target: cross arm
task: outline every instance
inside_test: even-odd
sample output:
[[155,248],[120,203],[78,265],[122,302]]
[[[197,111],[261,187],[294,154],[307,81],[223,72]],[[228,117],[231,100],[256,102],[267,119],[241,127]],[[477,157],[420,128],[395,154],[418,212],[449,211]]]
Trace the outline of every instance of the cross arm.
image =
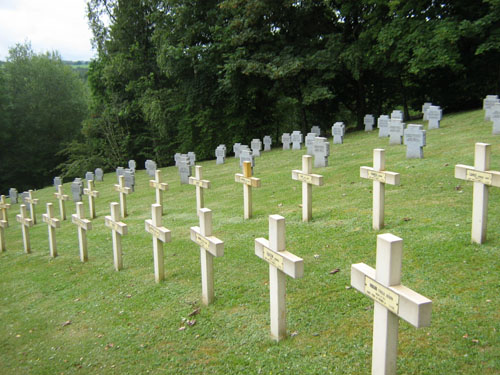
[[324,182],[323,181],[323,177],[322,175],[314,174],[304,174],[302,171],[298,170],[292,170],[292,179],[295,180],[306,182],[313,185],[322,186]]
[[58,199],[65,200],[69,200],[69,195],[63,194],[62,195],[58,193],[54,193],[55,198]]
[[126,235],[128,233],[128,229],[127,224],[117,221],[113,221],[112,217],[110,216],[105,216],[105,225],[115,231],[122,235]]
[[[385,287],[395,294],[399,297],[398,310],[396,315],[405,320],[412,325],[418,328],[428,326],[430,325],[432,306],[432,301],[421,295],[402,285]],[[365,284],[366,276],[373,280],[376,280],[376,270],[369,266],[363,263],[360,263],[351,265],[351,285],[356,289],[365,295],[373,299],[365,290]]]
[[27,197],[26,199],[25,197],[25,201],[28,203],[35,204],[35,205],[39,203],[39,199],[35,198],[31,198]]
[[395,172],[383,171],[377,171],[371,167],[362,166],[360,169],[360,177],[362,178],[369,179],[382,182],[391,185],[400,185],[400,174]]
[[244,177],[244,175],[239,173],[235,174],[235,182],[237,182],[245,184],[255,188],[257,188],[261,187],[261,182],[260,178],[252,177]]
[[92,223],[90,220],[86,219],[81,219],[75,214],[73,214],[72,217],[72,223],[77,225],[85,230],[91,230],[92,228]]
[[146,221],[145,219],[145,230],[161,241],[165,243],[171,241],[171,231],[168,229],[162,226],[163,227],[158,227],[154,226],[151,219],[147,219]]
[[208,251],[214,256],[218,257],[224,255],[224,242],[221,240],[213,236],[203,236],[199,227],[195,226],[190,228],[190,237],[192,241],[196,243],[201,247]]
[[51,218],[46,214],[42,214],[42,221],[46,223],[53,227],[58,228],[60,228],[61,224],[59,219],[55,218]]
[[[255,238],[255,254],[260,258],[265,260],[289,276],[295,279],[303,277],[304,270],[303,259],[287,251],[276,252],[270,249],[270,245],[268,240],[264,238]],[[271,256],[273,259],[269,260]]]
[[153,180],[149,180],[149,183],[150,187],[151,187],[166,191],[166,189],[167,191],[169,186],[168,183],[158,183],[157,181]]
[[466,165],[458,164],[455,167],[455,178],[470,181],[478,181],[490,186],[500,187],[500,172],[494,171],[477,171],[474,167]]
[[123,187],[117,184],[114,185],[114,190],[118,192],[127,194],[131,193],[131,188],[127,187]]
[[4,208],[9,209],[11,205],[7,203],[0,203],[0,208]]
[[99,197],[99,192],[95,190],[89,190],[88,188],[84,188],[84,193],[85,195],[89,195],[95,197],[95,198]]
[[23,225],[25,225],[29,227],[31,227],[35,224],[33,224],[33,220],[30,218],[22,218],[20,214],[17,214],[16,216],[16,220]]
[[210,181],[208,180],[199,180],[194,177],[189,177],[189,184],[201,187],[206,189],[209,188],[210,188]]
[[9,226],[9,222],[4,220],[0,220],[0,227],[4,228],[8,228]]

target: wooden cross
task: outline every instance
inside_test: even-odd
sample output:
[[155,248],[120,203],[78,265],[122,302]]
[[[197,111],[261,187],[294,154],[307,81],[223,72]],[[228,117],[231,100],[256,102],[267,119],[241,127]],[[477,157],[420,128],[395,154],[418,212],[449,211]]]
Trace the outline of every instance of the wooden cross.
[[29,227],[31,227],[34,225],[32,219],[27,217],[27,213],[26,206],[27,205],[21,204],[20,209],[20,214],[16,215],[16,220],[21,224],[23,240],[25,253],[31,253],[30,241],[29,232]]
[[54,258],[57,256],[56,240],[55,231],[56,228],[60,228],[61,225],[60,220],[54,217],[54,209],[52,203],[47,203],[46,205],[47,209],[47,213],[42,215],[42,221],[48,224],[48,236],[49,240],[50,256]]
[[286,337],[286,305],[285,301],[286,291],[286,275],[294,278],[301,278],[304,272],[303,259],[296,256],[285,250],[285,218],[279,215],[269,215],[269,240],[262,238],[255,239],[255,254],[269,263],[270,311],[271,331],[271,335],[274,340],[278,341]]
[[8,222],[4,220],[0,220],[0,252],[4,252],[6,250],[5,239],[5,227],[6,229],[9,225],[9,223]]
[[36,223],[35,204],[36,206],[39,202],[39,199],[34,199],[32,195],[33,191],[29,189],[28,193],[28,197],[25,198],[25,203],[26,201],[29,205],[30,209],[31,220],[32,219],[34,226],[37,222]]
[[89,199],[89,203],[90,219],[94,219],[96,217],[95,202],[95,198],[99,197],[99,191],[95,190],[94,189],[94,181],[92,180],[87,180],[88,188],[84,188],[84,195],[87,195]]
[[155,173],[155,179],[153,180],[149,180],[149,184],[151,188],[152,186],[156,191],[156,204],[160,205],[161,214],[163,215],[163,191],[167,191],[169,187],[168,183],[165,183],[161,182],[161,170],[156,170]]
[[164,279],[164,258],[163,243],[170,242],[171,240],[171,232],[162,225],[162,206],[159,204],[152,204],[152,219],[145,220],[145,230],[153,236],[153,248],[154,264],[155,280],[157,284]]
[[63,188],[62,184],[57,186],[58,192],[54,194],[55,198],[60,201],[59,202],[60,216],[61,220],[66,220],[66,215],[65,200],[69,200],[69,196],[64,194],[63,193]]
[[0,198],[0,204],[1,216],[0,220],[2,220],[8,222],[8,218],[7,209],[11,208],[10,207],[10,204],[6,203],[5,195],[1,195]]
[[131,192],[131,188],[125,186],[125,182],[124,177],[122,174],[120,177],[119,175],[119,184],[115,184],[114,186],[114,190],[120,193],[120,201],[121,217],[123,218],[127,216],[126,199],[126,195],[130,194]]
[[204,207],[203,189],[210,189],[210,181],[202,179],[202,166],[195,166],[195,177],[189,177],[189,184],[196,186],[196,196],[197,208],[197,212]]
[[412,325],[418,328],[430,325],[432,306],[432,301],[408,288],[400,284],[401,280],[402,252],[403,239],[388,233],[377,236],[376,269],[363,263],[353,264],[351,268],[351,286],[375,301],[374,306],[373,342],[372,355],[372,375],[388,375],[396,374],[396,367],[398,332],[399,318],[403,319]]
[[128,233],[128,229],[126,224],[119,221],[120,217],[118,203],[112,202],[110,206],[111,212],[111,216],[105,216],[105,225],[112,229],[113,252],[114,260],[114,266],[116,271],[122,270],[123,266],[122,254],[121,237],[122,235],[126,235]]
[[473,189],[472,226],[471,240],[476,243],[481,244],[486,240],[488,208],[489,186],[500,187],[500,172],[496,171],[490,171],[490,157],[491,145],[484,143],[475,143],[475,154],[474,167],[460,164],[455,166],[455,178],[474,182]]
[[385,171],[385,149],[374,149],[374,164],[373,168],[364,166],[360,167],[360,177],[363,178],[373,180],[373,217],[372,221],[373,229],[380,230],[384,225],[384,216],[385,184],[395,185],[399,185],[400,181],[400,173]]
[[207,208],[201,208],[199,211],[199,216],[200,226],[191,227],[190,230],[191,236],[191,240],[200,246],[201,275],[202,283],[202,302],[207,305],[213,302],[214,298],[213,258],[214,257],[219,257],[224,255],[224,242],[212,235],[212,211]]
[[313,157],[309,155],[303,155],[302,160],[302,170],[292,170],[292,179],[295,180],[302,181],[302,219],[305,223],[312,219],[312,185],[323,186],[323,176],[316,174],[312,174],[312,163]]
[[252,177],[252,169],[251,162],[245,161],[243,164],[243,174],[239,173],[235,174],[235,181],[243,184],[244,198],[244,218],[248,219],[252,217],[252,187],[258,188],[261,186],[261,182],[260,178]]
[[87,244],[86,231],[92,229],[92,225],[91,220],[85,219],[83,202],[76,202],[76,214],[72,214],[72,222],[78,226],[78,233],[80,254],[80,258],[81,262],[86,262],[88,259]]

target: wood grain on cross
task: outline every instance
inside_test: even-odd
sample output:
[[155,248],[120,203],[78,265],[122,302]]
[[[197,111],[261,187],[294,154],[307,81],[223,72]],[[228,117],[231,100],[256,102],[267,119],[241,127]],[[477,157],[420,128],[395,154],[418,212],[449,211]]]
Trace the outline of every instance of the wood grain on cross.
[[160,204],[152,204],[152,219],[145,220],[145,230],[153,236],[153,252],[154,264],[155,282],[158,283],[164,280],[165,275],[164,270],[164,256],[163,243],[171,242],[171,232],[162,225],[162,208]]
[[92,225],[91,221],[85,218],[84,210],[84,206],[82,202],[76,202],[76,214],[72,214],[72,223],[78,226],[78,231],[79,246],[80,254],[80,258],[81,262],[86,262],[88,259],[87,243],[87,239],[86,235],[87,231],[92,229]]
[[156,190],[156,204],[160,205],[161,213],[163,216],[163,191],[167,191],[169,187],[168,183],[166,183],[162,182],[161,175],[161,170],[156,170],[155,173],[155,179],[153,180],[149,180],[149,185]]
[[255,239],[255,255],[269,263],[270,312],[271,330],[271,335],[274,340],[278,341],[286,337],[286,275],[295,278],[299,278],[303,277],[304,270],[303,259],[296,256],[285,250],[285,218],[279,215],[269,215],[269,240],[262,238]]
[[202,208],[204,208],[204,195],[203,189],[210,189],[210,181],[202,179],[202,166],[195,166],[195,177],[189,177],[189,184],[196,186],[196,201],[197,213]]
[[302,181],[302,219],[305,223],[312,219],[312,185],[323,186],[323,176],[316,174],[312,174],[312,161],[313,157],[309,155],[303,155],[302,160],[302,170],[292,170],[292,179],[295,180]]
[[212,235],[212,211],[207,208],[201,208],[199,211],[199,219],[200,225],[199,227],[195,226],[190,228],[191,240],[200,246],[201,275],[202,285],[202,302],[207,305],[213,302],[214,296],[213,258],[214,257],[219,257],[224,255],[224,242]]
[[377,236],[376,270],[363,263],[353,264],[351,268],[351,286],[375,301],[374,306],[373,340],[372,355],[372,375],[391,375],[396,374],[396,366],[399,318],[403,319],[412,325],[418,328],[430,325],[432,306],[432,301],[401,284],[402,249],[403,239],[388,233]]
[[252,169],[251,162],[245,161],[243,164],[243,174],[239,173],[235,174],[235,181],[243,184],[244,196],[244,218],[248,219],[252,217],[252,187],[257,188],[261,187],[261,182],[260,178],[252,177]]
[[481,244],[486,240],[487,226],[489,191],[489,186],[500,187],[500,172],[489,170],[490,166],[490,161],[491,145],[484,143],[476,143],[475,148],[475,154],[474,167],[460,164],[455,166],[455,178],[473,182],[473,194],[472,223],[471,240],[476,243]]
[[385,201],[385,184],[395,185],[399,185],[400,181],[400,173],[385,171],[385,149],[374,149],[373,159],[374,157],[373,168],[364,166],[360,167],[360,177],[363,178],[373,180],[373,216],[372,223],[373,229],[378,230],[382,229],[384,225]]
[[126,197],[126,196],[132,192],[131,188],[125,186],[125,180],[123,175],[119,176],[119,184],[115,184],[114,186],[114,190],[118,192],[119,192],[120,197],[120,201],[121,217],[123,218],[127,216]]
[[94,181],[92,180],[87,180],[88,187],[84,189],[84,195],[87,195],[89,200],[89,214],[91,219],[94,219],[96,216],[95,202],[95,198],[99,197],[99,191],[95,190],[94,187]]
[[60,219],[62,220],[66,220],[66,212],[65,201],[70,200],[69,196],[64,194],[63,191],[63,186],[58,184],[57,188],[58,192],[54,194],[55,198],[59,201]]
[[28,197],[25,198],[25,202],[29,204],[30,210],[31,219],[32,219],[34,225],[38,222],[36,221],[35,204],[36,206],[39,202],[39,199],[37,199],[33,198],[33,190],[29,190],[28,193]]
[[6,204],[6,200],[5,195],[1,195],[0,198],[0,209],[1,213],[0,220],[4,220],[4,221],[8,222],[8,215],[7,211],[10,207],[11,205],[7,203]]
[[47,223],[48,227],[48,236],[49,242],[50,256],[54,258],[57,256],[56,240],[55,229],[61,226],[60,220],[54,217],[54,209],[52,203],[47,203],[47,213],[42,215],[43,222]]
[[20,207],[20,214],[16,215],[16,219],[21,225],[23,241],[25,253],[31,253],[30,241],[29,232],[29,228],[33,226],[33,221],[32,219],[27,217],[27,214],[26,205],[22,204]]
[[115,270],[118,271],[123,268],[122,252],[121,239],[122,235],[126,235],[128,233],[128,229],[126,224],[120,221],[119,206],[117,202],[112,202],[110,205],[111,216],[105,216],[105,225],[110,228],[111,228],[112,232],[113,251],[114,263]]

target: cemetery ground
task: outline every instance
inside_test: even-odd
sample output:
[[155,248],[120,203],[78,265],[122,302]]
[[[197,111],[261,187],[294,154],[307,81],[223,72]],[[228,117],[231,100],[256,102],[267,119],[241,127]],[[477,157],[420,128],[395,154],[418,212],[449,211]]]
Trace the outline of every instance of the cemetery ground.
[[[163,179],[170,187],[164,194],[163,225],[172,231],[172,242],[165,244],[165,280],[157,285],[154,278],[151,235],[144,230],[144,221],[151,218],[151,206],[156,200],[145,170],[137,170],[135,192],[128,196],[126,222],[129,233],[122,240],[124,270],[114,271],[111,232],[104,224],[104,216],[110,214],[110,203],[119,199],[112,187],[117,181],[114,173],[106,174],[103,182],[97,182],[96,218],[88,235],[88,263],[79,262],[77,227],[66,219],[56,231],[58,258],[50,258],[46,224],[40,219],[47,202],[53,202],[59,217],[53,187],[36,191],[38,224],[30,229],[32,254],[24,254],[20,227],[15,218],[20,205],[12,205],[9,211],[9,226],[6,230],[6,252],[0,254],[0,373],[45,374],[238,374],[370,374],[371,365],[373,302],[350,287],[350,264],[363,262],[375,268],[376,234],[391,233],[403,239],[402,284],[433,300],[431,326],[418,329],[400,320],[397,368],[399,374],[500,374],[500,190],[491,187],[487,241],[483,245],[471,244],[472,183],[454,179],[454,164],[474,165],[474,143],[491,143],[491,170],[500,170],[500,137],[491,135],[491,122],[483,121],[483,110],[443,116],[440,129],[428,131],[424,159],[406,159],[406,146],[388,146],[389,138],[378,138],[378,131],[347,133],[343,145],[333,145],[327,168],[313,168],[313,173],[324,175],[324,186],[313,188],[313,221],[302,223],[301,184],[291,178],[291,170],[300,168],[304,151],[274,149],[257,158],[254,175],[262,179],[262,187],[253,191],[253,219],[243,220],[243,186],[234,182],[234,174],[240,172],[239,161],[230,155],[222,166],[213,161],[201,162],[204,178],[211,181],[211,188],[205,192],[205,206],[213,210],[213,235],[225,241],[225,255],[214,259],[215,302],[208,306],[201,305],[200,250],[190,239],[189,228],[198,224],[194,186],[181,184],[176,167],[162,168]],[[304,278],[287,280],[287,318],[288,338],[278,343],[270,339],[269,318],[268,264],[254,254],[254,239],[268,236],[268,215],[277,214],[286,217],[286,249],[304,259]],[[401,173],[401,185],[386,187],[385,229],[372,231],[372,182],[360,178],[360,165],[372,166],[374,147],[386,149],[386,170]],[[68,218],[75,212],[74,202],[67,202]],[[84,198],[85,216],[89,217],[88,202]],[[70,192],[69,182],[64,184],[66,195]]]

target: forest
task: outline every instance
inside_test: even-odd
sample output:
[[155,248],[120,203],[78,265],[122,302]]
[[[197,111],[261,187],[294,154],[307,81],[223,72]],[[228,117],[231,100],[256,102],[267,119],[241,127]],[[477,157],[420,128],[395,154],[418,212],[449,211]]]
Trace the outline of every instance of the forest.
[[315,124],[327,131],[335,121],[344,121],[350,130],[360,129],[364,114],[371,113],[376,117],[398,108],[403,110],[407,121],[419,115],[422,104],[427,100],[450,112],[479,107],[486,94],[498,94],[500,86],[500,1],[368,0],[322,1],[302,0],[164,0],[89,0],[88,20],[94,36],[92,42],[97,54],[85,76],[65,65],[57,53],[35,54],[28,44],[14,45],[6,62],[0,65],[0,192],[5,193],[11,186],[20,190],[44,187],[58,174],[68,179],[99,167],[109,171],[134,158],[140,167],[146,159],[154,159],[161,167],[174,164],[173,153],[195,151],[198,160],[213,158],[215,148],[223,142],[230,149],[234,142],[246,143],[269,134],[276,145],[282,133],[298,129],[306,133]]

